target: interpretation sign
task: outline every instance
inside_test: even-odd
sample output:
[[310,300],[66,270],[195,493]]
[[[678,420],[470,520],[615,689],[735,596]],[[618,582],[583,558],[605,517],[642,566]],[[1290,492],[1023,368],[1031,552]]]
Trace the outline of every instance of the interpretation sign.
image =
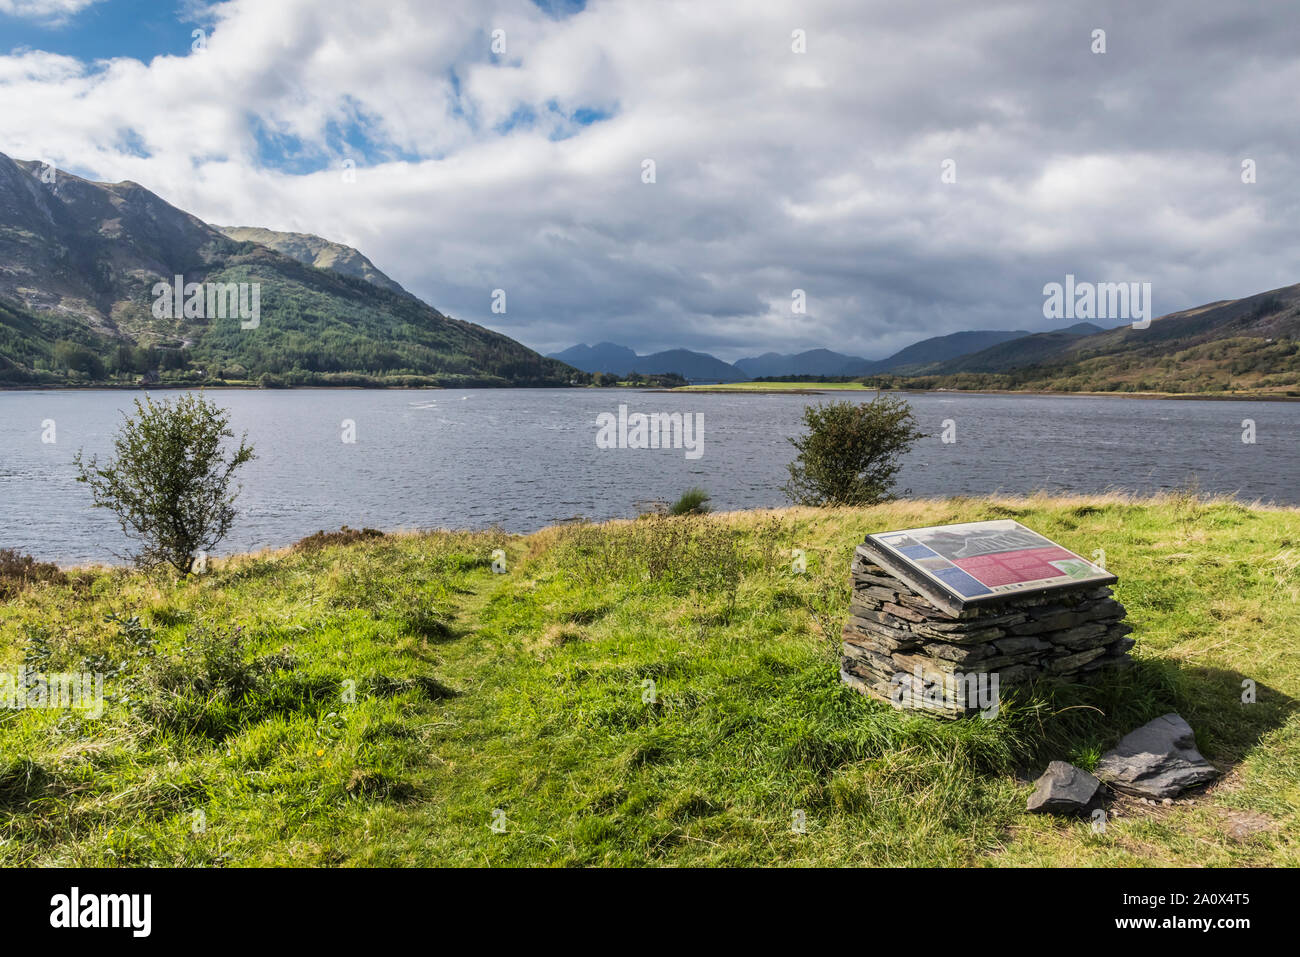
[[1090,584],[1101,585],[1117,582],[1115,575],[1013,520],[997,520],[902,530],[868,535],[865,544],[892,570],[925,584],[937,585],[960,608],[966,605],[1059,588]]

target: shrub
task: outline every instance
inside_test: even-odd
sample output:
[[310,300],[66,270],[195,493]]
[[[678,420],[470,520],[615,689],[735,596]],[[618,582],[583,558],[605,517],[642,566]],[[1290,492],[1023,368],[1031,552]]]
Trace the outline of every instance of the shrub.
[[238,492],[229,490],[235,471],[255,456],[244,436],[229,455],[223,448],[223,439],[233,438],[228,413],[201,396],[183,395],[173,402],[135,401],[136,417],[129,417],[114,441],[115,458],[101,468],[95,456],[86,463],[80,450],[74,460],[79,472],[78,480],[90,485],[95,505],[115,511],[124,534],[141,542],[143,547],[127,556],[143,567],[169,565],[188,576],[199,553],[210,550],[225,537],[237,516],[232,504]]
[[0,602],[15,596],[26,587],[37,582],[46,582],[54,584],[63,584],[67,582],[67,576],[53,563],[39,562],[29,555],[22,554],[12,549],[0,549]]
[[900,467],[900,457],[923,433],[917,430],[910,407],[905,401],[882,395],[867,404],[843,401],[807,406],[803,417],[808,434],[788,440],[798,451],[797,460],[789,465],[790,479],[783,489],[793,502],[804,505],[870,505],[891,499],[895,476]]
[[201,735],[215,740],[271,714],[305,710],[313,700],[325,693],[320,681],[297,672],[297,661],[287,651],[261,656],[251,654],[254,643],[241,627],[216,628],[200,625],[191,629],[177,655],[168,654],[158,648],[154,631],[142,625],[137,617],[125,618],[114,615],[107,619],[117,625],[128,655],[122,664],[124,703],[154,731]]
[[306,552],[316,551],[326,547],[337,545],[348,545],[360,541],[385,537],[383,532],[372,528],[354,529],[344,524],[339,531],[332,531],[328,532],[321,530],[298,541],[293,547],[295,551]]
[[679,516],[691,514],[702,514],[709,511],[708,503],[711,498],[703,488],[694,487],[689,489],[680,496],[678,500],[669,507],[668,514],[675,516]]
[[164,699],[193,694],[238,702],[255,690],[263,674],[282,664],[277,656],[266,660],[249,657],[248,642],[241,627],[235,626],[228,630],[197,627],[192,629],[178,657],[159,656],[152,657],[147,673],[148,685]]

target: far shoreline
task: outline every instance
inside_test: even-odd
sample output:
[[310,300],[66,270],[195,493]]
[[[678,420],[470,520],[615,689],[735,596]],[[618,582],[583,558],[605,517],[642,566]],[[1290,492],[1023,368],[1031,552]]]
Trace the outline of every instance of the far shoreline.
[[163,383],[146,386],[117,384],[41,385],[0,384],[0,392],[35,392],[52,393],[112,391],[116,392],[231,391],[263,392],[346,391],[481,391],[486,392],[516,390],[543,391],[566,390],[590,390],[615,393],[623,391],[670,394],[787,395],[826,395],[866,393],[966,396],[1031,396],[1165,400],[1267,402],[1300,402],[1300,396],[1271,393],[1195,393],[976,389],[836,388],[837,383],[791,383],[791,388],[750,388],[719,384],[669,388],[631,385],[605,386],[583,385],[525,385],[481,386],[313,384],[309,385],[265,387],[255,385],[175,383]]
[[722,386],[696,387],[682,387],[674,389],[648,389],[643,391],[682,394],[779,395],[829,395],[863,393],[876,393],[963,396],[1031,396],[1168,400],[1195,400],[1261,402],[1300,402],[1300,397],[1267,393],[1228,394],[1224,393],[1106,392],[1059,391],[1049,390],[942,389],[870,388],[855,389],[803,387],[802,383],[799,388],[738,388]]

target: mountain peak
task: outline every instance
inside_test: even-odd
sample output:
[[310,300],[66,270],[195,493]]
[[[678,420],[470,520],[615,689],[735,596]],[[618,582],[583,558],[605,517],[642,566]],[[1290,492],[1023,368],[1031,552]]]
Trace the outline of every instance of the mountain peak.
[[[185,385],[219,382],[278,384],[561,385],[584,381],[570,369],[480,325],[448,318],[403,290],[355,249],[311,235],[241,227],[220,231],[135,183],[98,184],[36,162],[0,156],[0,381],[17,384],[128,383],[140,376]],[[167,292],[181,275],[185,292]]]
[[625,376],[634,371],[645,375],[678,374],[690,381],[719,382],[743,381],[749,377],[733,366],[709,354],[685,349],[671,349],[647,355],[639,355],[629,347],[603,341],[593,346],[579,344],[558,352],[548,354],[548,358],[556,359],[588,373],[598,372],[621,376]]
[[272,230],[260,227],[246,227],[214,226],[217,230],[227,237],[238,242],[253,242],[289,256],[303,263],[322,269],[328,269],[364,280],[392,292],[405,293],[404,288],[381,271],[364,255],[354,248],[313,234]]

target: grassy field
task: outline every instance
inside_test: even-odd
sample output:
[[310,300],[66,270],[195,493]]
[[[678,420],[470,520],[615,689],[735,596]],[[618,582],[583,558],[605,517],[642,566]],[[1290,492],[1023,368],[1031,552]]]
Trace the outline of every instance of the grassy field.
[[[555,527],[532,535],[445,533],[398,536],[229,559],[186,583],[117,569],[73,573],[68,582],[33,586],[0,606],[0,670],[121,669],[105,685],[111,701],[99,720],[71,710],[0,710],[0,865],[86,865],[1290,865],[1300,861],[1300,512],[1182,497],[1140,502],[1116,497],[906,501],[864,510],[791,510]],[[847,611],[849,555],[865,533],[890,528],[1011,516],[1087,555],[1102,547],[1135,628],[1137,665],[1096,688],[1041,689],[1004,703],[997,719],[939,722],[861,698],[837,681],[837,636]],[[1029,781],[1054,757],[1088,766],[1123,733],[1171,709],[1184,715],[1224,777],[1188,803],[1162,807],[1120,800],[1103,835],[1086,822],[1026,815]],[[791,570],[791,549],[806,551],[807,573]],[[1243,680],[1256,682],[1258,702],[1242,704]],[[494,549],[505,552],[505,574],[492,571]]]
[[718,392],[811,392],[834,391],[873,391],[860,382],[819,382],[811,381],[797,382],[756,382],[752,381],[711,385],[691,385],[678,387],[672,391]]

